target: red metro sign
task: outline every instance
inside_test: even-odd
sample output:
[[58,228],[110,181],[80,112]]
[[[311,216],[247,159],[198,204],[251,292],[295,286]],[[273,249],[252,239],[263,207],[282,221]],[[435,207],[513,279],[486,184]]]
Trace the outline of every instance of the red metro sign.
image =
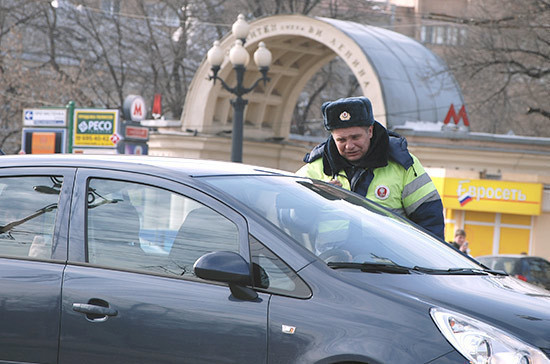
[[140,96],[136,95],[130,95],[125,98],[123,105],[123,113],[125,118],[135,122],[139,122],[145,118],[146,114],[146,107],[144,99]]
[[451,104],[451,105],[443,123],[446,125],[450,122],[451,118],[452,118],[455,125],[459,125],[458,124],[461,118],[463,121],[464,125],[470,127],[469,122],[465,108],[465,105],[462,106],[459,111],[458,115],[457,115],[453,104]]

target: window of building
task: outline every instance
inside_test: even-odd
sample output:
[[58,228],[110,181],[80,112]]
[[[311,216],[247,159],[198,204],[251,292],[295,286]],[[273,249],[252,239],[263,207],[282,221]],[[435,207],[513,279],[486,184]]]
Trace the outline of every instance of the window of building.
[[180,20],[178,14],[171,7],[167,7],[165,4],[159,3],[155,3],[146,5],[146,15],[150,20],[152,24],[160,26],[179,27],[180,25]]
[[467,29],[463,27],[459,27],[452,25],[422,25],[420,32],[420,41],[425,44],[447,45],[448,46],[464,45],[465,43],[467,33]]
[[120,0],[102,0],[101,3],[101,10],[111,15],[119,14],[120,10]]

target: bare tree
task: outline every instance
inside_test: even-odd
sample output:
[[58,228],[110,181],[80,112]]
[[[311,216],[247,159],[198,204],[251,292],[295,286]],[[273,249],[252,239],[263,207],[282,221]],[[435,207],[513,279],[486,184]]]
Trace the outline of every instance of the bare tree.
[[[0,148],[7,153],[15,153],[20,151],[23,109],[44,106],[63,106],[76,95],[82,86],[83,79],[78,77],[82,70],[81,64],[77,64],[68,70],[63,69],[54,61],[60,57],[57,53],[56,43],[49,41],[55,38],[56,26],[55,14],[51,13],[52,7],[47,3],[37,3],[33,1],[3,1],[0,13],[0,41],[2,52],[0,56],[0,129]],[[50,31],[46,32],[46,37],[34,39],[32,35],[35,28],[41,22],[48,25]]]
[[543,0],[508,1],[504,7],[500,0],[480,1],[469,18],[455,18],[454,21],[460,24],[467,30],[467,40],[462,47],[457,47],[447,52],[446,58],[463,89],[470,112],[478,122],[471,126],[476,131],[495,133],[509,133],[538,136],[549,135],[550,110],[548,103],[550,92],[548,85],[550,81],[550,2]]
[[[204,1],[185,1],[165,0],[153,6],[143,0],[138,1],[139,10],[144,14],[150,14],[144,20],[145,25],[143,32],[143,57],[146,61],[148,69],[147,73],[152,76],[152,92],[164,94],[172,117],[178,118],[181,114],[187,90],[195,72],[214,40],[220,37],[228,31],[228,27],[219,27],[225,21],[220,17],[225,0],[218,0],[214,2]],[[159,24],[158,19],[171,19],[168,24]],[[151,17],[152,12],[161,16]]]
[[22,110],[26,107],[55,106],[63,105],[72,100],[80,107],[95,107],[120,108],[127,94],[140,94],[147,100],[152,100],[154,94],[163,93],[168,117],[179,118],[189,83],[214,38],[229,31],[208,23],[207,5],[219,10],[226,0],[209,3],[196,0],[166,0],[155,2],[136,0],[124,3],[124,8],[100,8],[97,1],[58,2],[55,7],[52,2],[5,0],[0,3],[0,43],[2,50],[0,57],[1,96],[3,108],[0,112],[1,132],[0,141],[8,139],[13,146],[19,144]]
[[308,83],[304,89],[298,101],[298,104],[295,109],[291,127],[291,132],[299,135],[304,135],[318,137],[328,135],[324,129],[322,120],[321,107],[322,103],[326,101],[331,101],[343,97],[358,96],[359,85],[355,77],[341,59],[335,58],[317,72]]
[[14,62],[11,61],[11,54],[16,44],[20,43],[20,35],[15,35],[15,30],[33,17],[35,12],[30,9],[29,3],[22,1],[18,4],[7,2],[0,2],[0,48],[2,51],[0,53],[0,148],[6,153],[12,153],[18,149],[21,130],[21,119],[19,111],[23,102],[19,88],[20,73],[18,69],[14,69]]
[[259,17],[267,15],[288,14],[294,13],[308,15],[319,5],[324,1],[320,0],[276,0],[272,1],[252,0],[240,0],[238,5],[242,8],[247,9],[248,13],[249,14],[254,17]]
[[[245,13],[249,21],[257,17],[293,13],[348,18],[354,15],[352,0],[278,0],[271,2],[248,0],[175,0],[112,2],[121,6],[104,7],[102,3],[91,0],[57,2],[26,0],[3,0],[0,4],[0,43],[2,50],[0,57],[0,95],[3,107],[0,111],[1,142],[8,139],[16,152],[20,139],[22,112],[24,107],[62,106],[73,100],[80,107],[120,108],[127,94],[139,94],[151,102],[156,93],[162,94],[167,118],[179,118],[190,82],[197,68],[213,42],[226,34],[239,13]],[[349,94],[348,87],[354,87],[347,72],[340,67],[327,66],[320,75],[303,90],[306,107],[297,110],[298,122],[319,118],[319,104],[326,99]],[[336,68],[339,73],[331,77]]]
[[24,61],[25,54],[19,37],[13,36],[9,43],[14,42],[15,44],[6,55],[2,57],[3,71],[0,71],[0,84],[2,88],[0,92],[0,148],[7,153],[15,153],[20,150],[23,112],[25,108],[53,107],[65,107],[68,100],[74,99],[74,95],[78,95],[84,84],[80,84],[81,80],[77,79],[77,74],[83,71],[81,67],[73,67],[62,75],[50,64],[37,66],[32,62]]

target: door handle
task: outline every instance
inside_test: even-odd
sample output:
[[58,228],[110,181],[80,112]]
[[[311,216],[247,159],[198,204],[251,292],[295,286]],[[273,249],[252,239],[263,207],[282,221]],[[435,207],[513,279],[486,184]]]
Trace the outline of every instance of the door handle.
[[77,303],[73,303],[73,309],[74,311],[92,315],[103,316],[115,316],[119,313],[117,310],[109,307],[104,307],[91,304]]
[[117,316],[118,312],[116,309],[109,307],[109,303],[103,300],[95,298],[91,298],[87,303],[73,303],[72,307],[73,311],[74,311],[86,314],[86,318],[91,321],[96,322],[102,322],[108,319],[109,316]]

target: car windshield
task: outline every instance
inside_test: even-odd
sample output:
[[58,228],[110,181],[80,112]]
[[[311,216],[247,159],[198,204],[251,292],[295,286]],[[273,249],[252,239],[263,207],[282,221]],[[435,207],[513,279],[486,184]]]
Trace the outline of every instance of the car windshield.
[[231,176],[203,177],[205,181],[237,199],[266,219],[298,243],[322,259],[328,262],[345,262],[403,266],[445,270],[457,268],[472,269],[482,269],[479,265],[457,252],[448,245],[423,232],[412,224],[376,204],[340,188],[324,183],[307,179],[272,175],[274,176]]
[[509,274],[514,275],[521,273],[521,265],[519,259],[514,258],[510,257],[480,257],[476,259],[481,263],[492,269],[505,271]]

